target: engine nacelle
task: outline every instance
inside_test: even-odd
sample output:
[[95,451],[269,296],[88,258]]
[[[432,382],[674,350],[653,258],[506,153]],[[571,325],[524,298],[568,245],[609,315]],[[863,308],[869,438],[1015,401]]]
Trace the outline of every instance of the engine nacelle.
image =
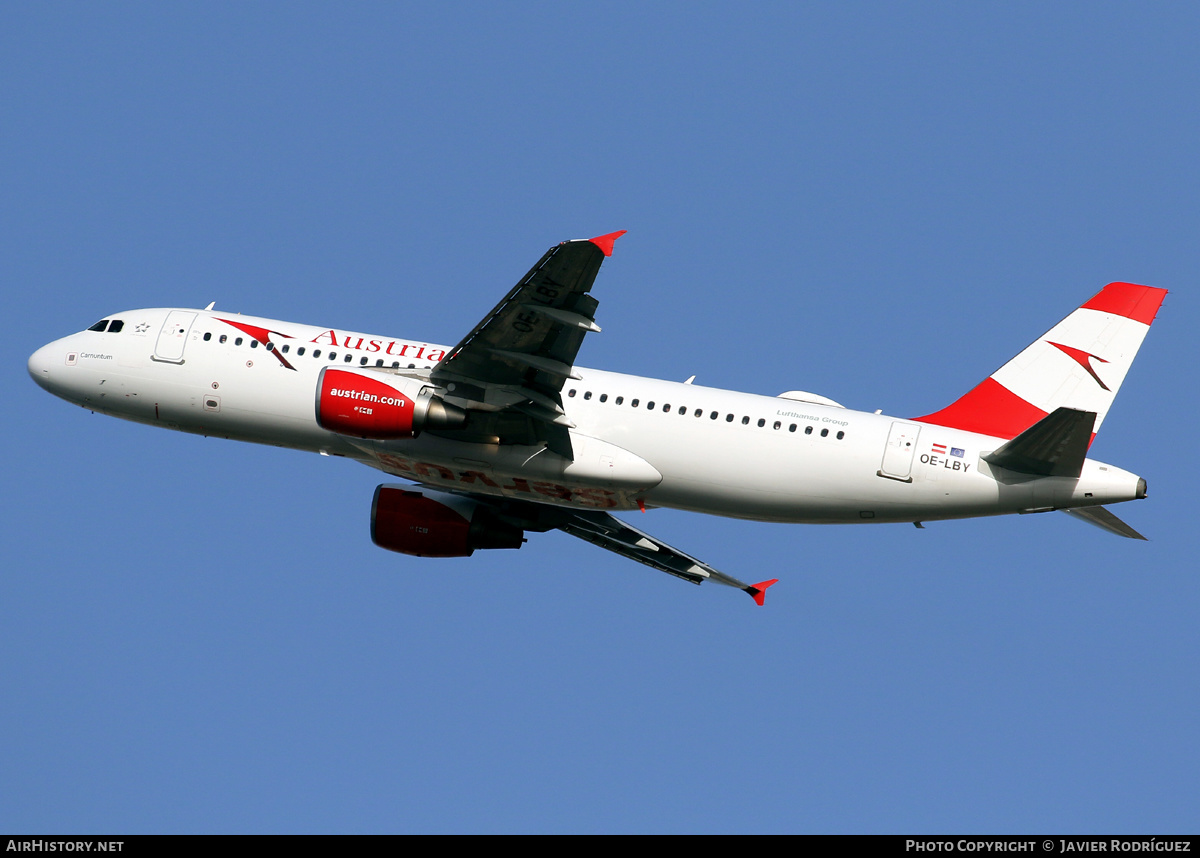
[[439,399],[431,386],[417,379],[324,367],[319,375],[316,393],[316,421],[322,428],[345,435],[382,440],[415,438],[422,430],[456,428],[466,423],[466,412]]
[[395,485],[379,485],[375,491],[371,514],[371,536],[374,543],[383,548],[405,554],[424,557],[468,557],[477,549],[517,549],[524,543],[524,530],[502,521],[491,508],[466,498],[425,489]]

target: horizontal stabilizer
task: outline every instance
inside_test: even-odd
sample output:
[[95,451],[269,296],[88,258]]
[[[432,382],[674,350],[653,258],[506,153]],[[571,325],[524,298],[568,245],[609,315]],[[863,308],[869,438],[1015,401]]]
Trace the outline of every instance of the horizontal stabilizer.
[[994,451],[981,457],[990,464],[1020,473],[1042,476],[1065,477],[1079,477],[1092,437],[1097,415],[1093,412],[1060,407]]
[[1146,538],[1103,506],[1092,506],[1062,510],[1074,517],[1121,536],[1134,539],[1146,540]]

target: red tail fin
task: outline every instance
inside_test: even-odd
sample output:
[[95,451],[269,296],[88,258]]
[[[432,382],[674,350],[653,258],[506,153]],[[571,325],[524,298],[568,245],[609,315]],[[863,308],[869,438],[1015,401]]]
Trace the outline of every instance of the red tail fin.
[[949,406],[915,420],[1007,439],[1011,439],[1060,407],[1097,413],[1093,435],[1099,428],[1168,290],[1126,283],[1111,283],[984,381]]

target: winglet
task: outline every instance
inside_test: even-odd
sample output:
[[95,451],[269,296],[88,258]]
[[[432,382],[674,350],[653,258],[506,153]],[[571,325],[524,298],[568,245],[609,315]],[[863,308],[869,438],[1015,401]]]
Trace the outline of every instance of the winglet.
[[628,230],[620,230],[615,232],[600,236],[590,239],[591,242],[601,249],[606,257],[611,257],[614,245],[616,240],[625,234]]
[[763,581],[746,588],[745,591],[752,596],[758,606],[764,606],[765,594],[766,589],[778,582],[779,579],[771,579],[767,581]]

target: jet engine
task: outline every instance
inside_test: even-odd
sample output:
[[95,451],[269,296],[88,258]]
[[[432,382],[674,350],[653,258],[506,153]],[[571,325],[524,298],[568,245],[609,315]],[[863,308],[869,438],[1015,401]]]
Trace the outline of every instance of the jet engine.
[[424,557],[467,557],[477,549],[520,548],[525,541],[523,529],[505,522],[489,507],[464,497],[412,487],[393,485],[379,485],[375,491],[371,514],[371,536],[374,543],[383,548],[405,554]]
[[384,440],[413,438],[425,430],[458,428],[466,422],[466,412],[456,406],[444,402],[437,396],[434,388],[417,379],[326,367],[321,371],[316,388],[316,417],[318,425],[325,429],[341,434],[364,438]]

